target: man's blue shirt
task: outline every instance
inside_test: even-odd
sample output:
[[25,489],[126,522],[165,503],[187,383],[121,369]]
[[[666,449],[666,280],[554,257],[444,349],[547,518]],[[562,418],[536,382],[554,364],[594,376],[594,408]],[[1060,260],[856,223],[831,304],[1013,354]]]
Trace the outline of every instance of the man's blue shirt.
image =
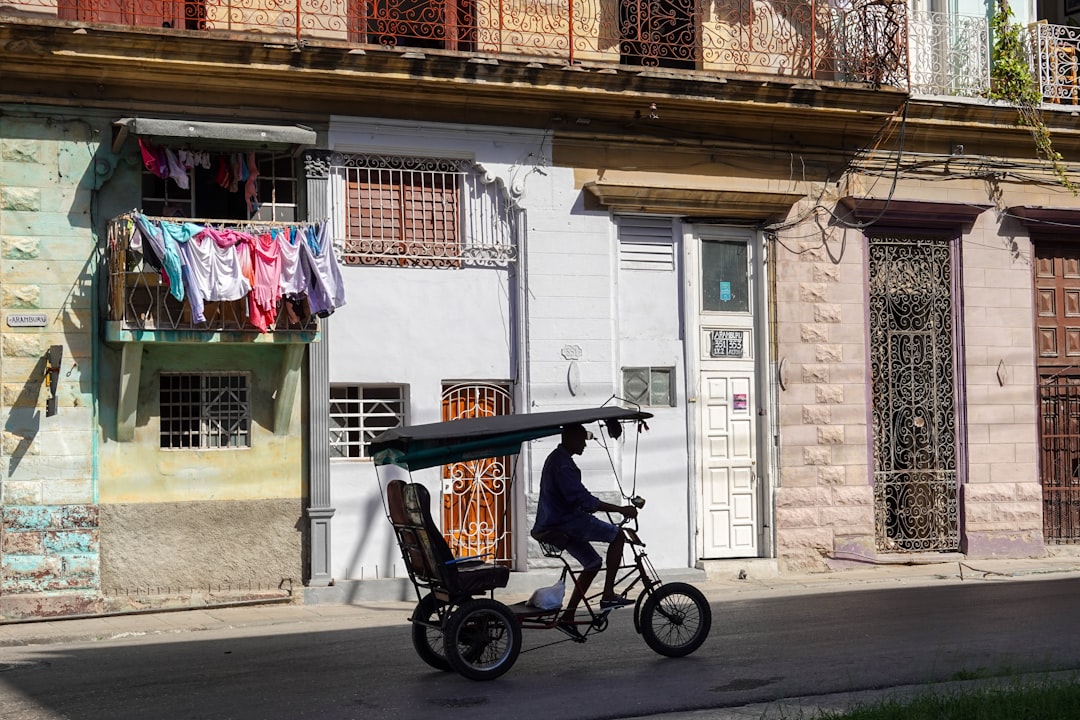
[[571,454],[560,444],[547,458],[542,473],[536,520],[534,531],[558,529],[595,512],[598,508],[600,501],[588,491],[582,483],[580,470],[576,465]]

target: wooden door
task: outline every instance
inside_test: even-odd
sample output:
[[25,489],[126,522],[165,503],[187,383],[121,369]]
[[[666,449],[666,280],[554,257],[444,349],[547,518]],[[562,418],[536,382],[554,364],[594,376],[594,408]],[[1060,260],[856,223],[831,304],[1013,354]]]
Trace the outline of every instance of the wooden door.
[[1042,485],[1044,537],[1051,544],[1080,544],[1080,250],[1074,246],[1053,242],[1036,242],[1034,267],[1037,357],[1039,384],[1040,481]]

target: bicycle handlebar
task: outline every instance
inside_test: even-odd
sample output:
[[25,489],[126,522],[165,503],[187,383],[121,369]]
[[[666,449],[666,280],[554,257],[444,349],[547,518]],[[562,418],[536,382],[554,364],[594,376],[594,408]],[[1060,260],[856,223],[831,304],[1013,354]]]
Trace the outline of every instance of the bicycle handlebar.
[[[646,502],[643,497],[636,495],[635,496],[628,498],[630,504],[639,510],[645,506]],[[614,523],[618,527],[622,527],[628,524],[632,520],[636,521],[637,517],[633,517],[633,518],[623,515],[619,521]],[[609,518],[614,521],[614,519],[610,517],[611,513],[609,513]]]

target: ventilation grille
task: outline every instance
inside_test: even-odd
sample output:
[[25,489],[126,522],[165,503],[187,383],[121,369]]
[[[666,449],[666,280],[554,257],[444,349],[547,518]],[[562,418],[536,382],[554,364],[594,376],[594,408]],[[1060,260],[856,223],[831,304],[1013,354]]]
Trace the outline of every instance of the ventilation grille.
[[627,270],[671,271],[675,269],[675,253],[671,218],[649,218],[621,217],[618,222],[620,269]]

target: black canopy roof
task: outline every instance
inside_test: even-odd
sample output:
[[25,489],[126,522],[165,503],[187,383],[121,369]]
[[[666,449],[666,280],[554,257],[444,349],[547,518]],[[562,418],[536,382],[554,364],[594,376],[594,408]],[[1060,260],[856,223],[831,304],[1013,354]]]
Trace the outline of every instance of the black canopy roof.
[[370,449],[376,465],[397,465],[410,471],[462,461],[520,453],[521,442],[558,434],[565,425],[609,421],[642,420],[652,417],[651,413],[614,406],[604,406],[588,409],[462,419],[438,423],[395,428],[384,432],[372,442]]

